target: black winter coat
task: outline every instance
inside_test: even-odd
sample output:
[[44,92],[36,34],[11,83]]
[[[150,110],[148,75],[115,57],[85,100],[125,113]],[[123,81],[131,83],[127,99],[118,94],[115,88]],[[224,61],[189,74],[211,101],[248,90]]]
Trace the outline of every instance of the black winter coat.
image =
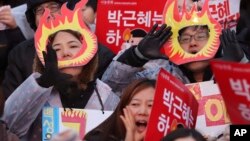
[[7,66],[8,55],[11,50],[17,45],[22,42],[26,40],[19,27],[18,27],[14,29],[10,29],[2,30],[0,32],[0,83],[1,83],[4,76],[4,72]]

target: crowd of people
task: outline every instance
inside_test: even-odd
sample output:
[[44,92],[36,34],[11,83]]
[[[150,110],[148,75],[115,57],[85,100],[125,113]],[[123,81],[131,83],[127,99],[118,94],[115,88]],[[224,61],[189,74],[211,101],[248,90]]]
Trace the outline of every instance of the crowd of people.
[[[62,60],[69,60],[77,56],[84,44],[82,34],[72,29],[67,29],[59,30],[49,36],[46,46],[47,51],[42,52],[43,62],[40,59],[36,51],[34,38],[26,40],[23,34],[11,13],[11,9],[17,5],[5,6],[9,3],[4,2],[0,3],[4,7],[0,12],[0,23],[6,25],[5,29],[0,30],[0,118],[0,140],[5,141],[12,141],[25,140],[30,141],[42,139],[42,110],[45,106],[67,108],[92,109],[99,110],[108,110],[115,111],[105,121],[92,130],[82,139],[70,131],[56,135],[51,139],[55,141],[59,140],[78,141],[76,140],[96,141],[118,141],[122,140],[127,141],[141,141],[144,139],[154,99],[157,74],[162,67],[185,84],[208,81],[214,79],[210,66],[210,60],[217,59],[246,63],[250,60],[250,47],[248,34],[250,33],[248,17],[250,2],[246,0],[241,0],[240,7],[240,18],[236,32],[229,29],[223,29],[220,38],[220,46],[214,57],[208,60],[196,61],[178,65],[170,61],[166,55],[162,54],[161,50],[164,44],[171,38],[173,34],[171,26],[163,23],[159,28],[156,23],[151,29],[137,44],[125,49],[116,55],[107,47],[97,41],[96,50],[91,57],[88,58],[85,65],[79,66],[70,66],[62,68],[58,66],[58,62]],[[25,0],[18,4],[27,4],[27,9],[25,13],[28,22],[31,28],[36,32],[39,26],[40,20],[45,12],[45,8],[49,8],[52,19],[55,15],[60,14],[62,6],[65,2],[68,9],[73,10],[80,0]],[[186,53],[194,54],[200,51],[208,42],[211,37],[210,30],[208,25],[192,25],[178,30],[178,41],[180,45]],[[207,141],[212,140],[195,129],[179,128],[162,138],[162,141]],[[81,11],[84,22],[91,32],[95,33],[95,23],[97,11],[97,0],[89,0]],[[224,132],[219,134],[213,140],[222,141],[229,141],[229,127]],[[189,0],[190,4],[196,2]],[[155,66],[150,66],[153,64],[158,64]]]

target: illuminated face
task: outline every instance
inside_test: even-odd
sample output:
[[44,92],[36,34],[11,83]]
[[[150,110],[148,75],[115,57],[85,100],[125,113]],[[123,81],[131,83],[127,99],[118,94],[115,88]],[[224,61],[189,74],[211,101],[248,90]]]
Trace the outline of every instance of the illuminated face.
[[[74,58],[81,49],[82,48],[82,44],[79,39],[76,38],[76,37],[69,33],[64,31],[61,31],[57,33],[52,44],[52,47],[56,52],[58,60],[69,60]],[[67,67],[69,68],[64,68],[60,69],[62,72],[73,75],[74,76],[80,74],[81,70],[82,67]]]
[[146,128],[148,123],[149,117],[151,113],[151,109],[153,104],[155,89],[151,87],[149,87],[147,88],[142,90],[136,94],[134,96],[128,105],[128,106],[131,110],[132,113],[135,118],[135,120],[136,130],[140,133],[142,132],[147,129]]
[[184,137],[173,140],[175,141],[196,141],[193,137],[189,136],[190,137]]
[[55,14],[60,14],[60,12],[61,4],[51,1],[53,2],[46,2],[40,5],[33,10],[33,12],[35,15],[35,20],[37,27],[39,24],[40,18],[41,18],[45,10],[45,8],[48,8],[50,10],[52,18],[54,15]]
[[188,27],[185,29],[184,30],[178,38],[180,44],[184,51],[185,51],[192,54],[196,54],[198,52],[207,44],[209,36],[209,33],[207,28],[196,27],[192,26],[193,27]]

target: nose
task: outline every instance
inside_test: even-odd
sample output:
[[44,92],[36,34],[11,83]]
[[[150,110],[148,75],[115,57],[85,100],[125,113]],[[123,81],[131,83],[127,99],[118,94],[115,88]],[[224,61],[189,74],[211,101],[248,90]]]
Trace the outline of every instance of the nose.
[[64,59],[71,59],[73,55],[69,50],[65,49],[63,49],[62,54],[63,52],[62,57]]
[[149,109],[146,105],[142,105],[139,109],[138,114],[140,115],[144,115],[144,116],[149,114],[148,111],[149,113]]
[[189,44],[189,49],[195,47],[197,47],[197,43],[195,39],[194,38],[193,36],[190,40],[191,40]]
[[196,45],[196,41],[193,36],[192,36],[190,40],[191,40],[190,43],[190,45]]

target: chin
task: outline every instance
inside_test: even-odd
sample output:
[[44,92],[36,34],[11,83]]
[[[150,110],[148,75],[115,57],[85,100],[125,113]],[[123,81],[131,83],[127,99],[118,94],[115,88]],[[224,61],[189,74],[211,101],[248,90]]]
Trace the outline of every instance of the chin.
[[200,72],[205,70],[209,65],[209,61],[198,61],[200,62],[195,62],[189,63],[184,65],[186,69],[187,69],[193,72]]
[[68,68],[64,68],[60,69],[60,73],[61,72],[72,75],[72,76],[76,76],[80,74],[82,69],[79,67],[70,67]]

